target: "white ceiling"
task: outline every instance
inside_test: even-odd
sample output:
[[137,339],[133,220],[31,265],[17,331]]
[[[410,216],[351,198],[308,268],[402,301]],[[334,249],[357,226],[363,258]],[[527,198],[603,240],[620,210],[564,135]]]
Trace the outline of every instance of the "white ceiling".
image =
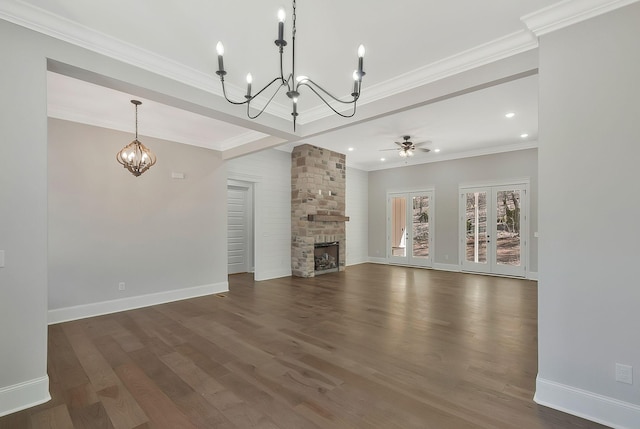
[[[274,103],[258,121],[245,120],[243,107],[217,103],[190,112],[131,93],[125,93],[52,72],[48,76],[49,116],[133,132],[133,97],[144,102],[139,108],[140,134],[200,146],[235,154],[256,150],[255,140],[283,143],[281,149],[288,150],[301,141],[347,154],[347,164],[370,171],[406,163],[389,150],[407,133],[415,142],[428,141],[432,152],[414,156],[407,163],[420,163],[537,146],[537,77],[534,64],[526,73],[507,75],[496,82],[493,75],[482,81],[483,67],[527,52],[535,54],[537,36],[636,0],[467,0],[447,1],[425,0],[370,1],[360,0],[299,0],[297,6],[296,75],[307,75],[340,97],[347,97],[352,88],[351,74],[357,65],[356,47],[362,42],[366,47],[363,93],[354,119],[338,118],[310,92],[302,92],[299,103],[299,126],[295,134],[292,129],[289,100],[283,93],[274,97]],[[0,19],[5,19],[179,81],[211,93],[212,100],[220,96],[215,45],[219,39],[225,44],[225,67],[231,95],[242,99],[245,73],[253,73],[255,90],[277,75],[276,13],[283,0],[246,0],[230,2],[199,0],[178,3],[149,0],[96,2],[77,0],[4,0],[0,6]],[[461,91],[447,80],[471,71],[479,71],[469,90]],[[284,5],[288,15],[286,25],[285,74],[290,72],[291,3]],[[510,120],[503,115],[511,111],[517,114]]]

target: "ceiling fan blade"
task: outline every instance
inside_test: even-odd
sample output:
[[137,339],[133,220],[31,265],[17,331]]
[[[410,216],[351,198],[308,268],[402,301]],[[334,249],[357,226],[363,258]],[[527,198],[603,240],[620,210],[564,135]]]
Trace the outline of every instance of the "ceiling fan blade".
[[401,149],[391,148],[393,149],[382,149],[378,151],[397,151]]
[[398,142],[393,142],[401,148],[404,148],[405,144],[406,143]]
[[427,153],[425,152],[430,152],[431,150],[427,148],[416,148],[416,150],[421,151]]
[[423,145],[432,143],[432,141],[428,140],[426,141],[424,141],[419,143],[415,143],[416,148],[417,147]]

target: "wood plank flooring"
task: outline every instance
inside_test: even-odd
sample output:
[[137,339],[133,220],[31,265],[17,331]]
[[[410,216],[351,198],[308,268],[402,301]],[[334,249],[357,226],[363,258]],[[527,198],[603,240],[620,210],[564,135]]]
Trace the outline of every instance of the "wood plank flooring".
[[529,281],[383,265],[363,264],[312,279],[285,278],[255,283],[249,273],[230,276],[230,292],[50,326],[48,363],[52,400],[45,404],[0,418],[0,428],[171,428],[296,428],[462,429],[467,428],[601,428],[605,427],[533,403],[537,366],[537,283]]

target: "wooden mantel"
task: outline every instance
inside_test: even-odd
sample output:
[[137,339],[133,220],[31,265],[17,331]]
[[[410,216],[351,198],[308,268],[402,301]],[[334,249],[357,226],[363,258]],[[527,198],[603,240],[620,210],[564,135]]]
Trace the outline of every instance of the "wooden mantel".
[[337,215],[324,215],[312,214],[308,214],[308,221],[325,222],[342,222],[349,221],[349,217],[345,216]]

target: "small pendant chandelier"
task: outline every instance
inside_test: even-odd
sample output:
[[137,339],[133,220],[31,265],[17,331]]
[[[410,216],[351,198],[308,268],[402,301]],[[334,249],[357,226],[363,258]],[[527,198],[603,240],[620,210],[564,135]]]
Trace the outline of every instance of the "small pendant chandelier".
[[[287,97],[292,101],[292,107],[293,129],[296,130],[296,120],[298,116],[297,104],[301,89],[305,87],[315,94],[324,104],[336,114],[342,117],[349,118],[355,115],[358,101],[361,95],[362,79],[366,74],[363,69],[363,59],[365,52],[364,46],[360,45],[358,49],[358,67],[353,73],[353,89],[348,99],[341,99],[333,95],[307,76],[296,75],[296,50],[295,46],[296,38],[296,0],[293,0],[293,20],[291,39],[292,43],[291,50],[291,62],[292,70],[290,74],[284,75],[283,62],[284,47],[288,45],[284,37],[284,30],[285,12],[283,8],[278,11],[278,37],[275,42],[279,52],[279,61],[280,67],[279,74],[257,92],[252,93],[253,76],[249,73],[246,78],[247,88],[245,100],[237,101],[231,100],[227,95],[224,78],[227,73],[224,68],[223,58],[224,52],[224,47],[220,41],[216,47],[218,58],[218,69],[215,73],[220,77],[223,95],[228,102],[235,105],[247,105],[247,117],[254,120],[264,112],[280,89],[285,88]],[[264,106],[255,115],[250,112],[250,102],[274,84],[276,84],[276,88]],[[352,110],[347,113],[342,113],[331,104],[348,105],[352,106]]]
[[138,106],[142,104],[139,100],[131,100],[131,103],[135,105],[135,139],[129,144],[119,151],[116,156],[117,161],[125,168],[135,176],[138,177],[156,163],[156,156],[138,140]]

